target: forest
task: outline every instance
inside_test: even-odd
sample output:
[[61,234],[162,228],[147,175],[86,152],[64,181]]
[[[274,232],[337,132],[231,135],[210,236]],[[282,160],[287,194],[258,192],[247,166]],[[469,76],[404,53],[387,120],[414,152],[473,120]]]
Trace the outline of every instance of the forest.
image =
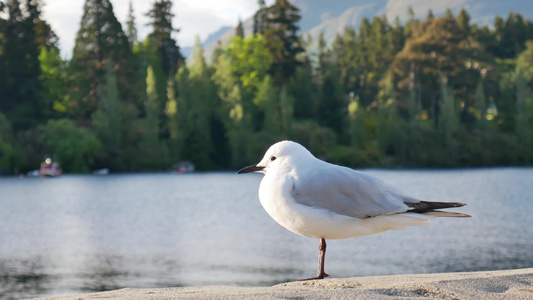
[[418,19],[410,8],[406,22],[381,16],[363,19],[357,28],[347,27],[329,42],[321,35],[315,40],[299,33],[300,10],[287,0],[277,0],[270,6],[259,0],[252,32],[245,33],[240,21],[229,44],[219,44],[212,57],[206,58],[198,37],[191,59],[185,59],[175,38],[180,29],[173,27],[172,0],[157,0],[146,14],[150,19],[151,34],[139,41],[132,3],[126,25],[117,20],[110,0],[86,0],[72,55],[60,54],[58,38],[46,20],[41,17],[42,0],[8,0],[0,2],[0,174],[21,174],[37,168],[45,157],[52,157],[61,163],[64,173],[86,173],[104,167],[116,172],[163,171],[180,161],[192,161],[198,170],[231,170],[259,161],[266,149],[275,142],[286,139],[300,142],[319,158],[356,168],[378,167],[389,168],[473,167],[488,166],[525,166],[533,163],[533,23],[515,12],[496,17],[491,25],[475,25],[465,9],[436,16],[429,10],[425,19]]

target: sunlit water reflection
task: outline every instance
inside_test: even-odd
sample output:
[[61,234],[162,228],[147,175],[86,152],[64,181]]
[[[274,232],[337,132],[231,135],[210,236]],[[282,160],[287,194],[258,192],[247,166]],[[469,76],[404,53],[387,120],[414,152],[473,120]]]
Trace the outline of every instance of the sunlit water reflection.
[[[207,173],[190,175],[160,174],[113,175],[98,177],[87,175],[69,175],[54,179],[28,178],[0,178],[0,299],[68,294],[131,287],[154,287],[216,285],[265,286],[315,275],[318,241],[289,233],[271,220],[259,203],[257,193],[261,175],[236,175],[232,173]],[[326,271],[333,277],[488,270],[533,267],[533,168],[505,168],[495,169],[412,171],[367,170],[405,193],[427,200],[467,202],[469,206],[457,210],[474,216],[468,219],[436,219],[430,225],[355,239],[328,241]]]

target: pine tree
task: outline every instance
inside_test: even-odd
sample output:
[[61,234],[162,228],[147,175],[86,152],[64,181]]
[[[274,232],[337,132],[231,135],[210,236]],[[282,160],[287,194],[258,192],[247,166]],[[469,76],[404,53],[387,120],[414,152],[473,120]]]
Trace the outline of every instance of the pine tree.
[[105,75],[106,59],[110,59],[115,63],[113,67],[116,71],[119,88],[119,96],[124,100],[131,100],[132,87],[135,83],[130,81],[132,55],[128,39],[114,14],[112,3],[108,0],[86,0],[84,7],[84,12],[76,39],[71,65],[74,76],[74,88],[71,92],[70,98],[77,102],[71,103],[71,107],[76,107],[73,115],[78,118],[88,118],[95,109],[100,97],[99,90],[105,83]]
[[239,17],[239,21],[237,26],[235,30],[235,36],[239,37],[244,38],[244,35],[245,36],[242,22]]
[[358,91],[359,85],[359,76],[360,72],[359,55],[361,54],[359,51],[358,38],[355,29],[352,27],[346,27],[342,35],[337,35],[333,43],[332,50],[337,66],[338,64],[339,79],[346,93]]
[[123,109],[119,99],[118,90],[117,78],[112,68],[113,64],[111,60],[108,59],[105,74],[105,84],[99,87],[100,89],[99,93],[101,96],[97,105],[97,109],[91,116],[93,126],[97,135],[103,146],[106,154],[104,165],[110,168],[114,171],[119,170],[121,166],[121,128],[122,126],[121,113]]
[[158,101],[156,76],[154,74],[152,66],[148,66],[147,70],[146,85],[146,98],[145,102],[146,120],[146,127],[145,131],[147,140],[149,145],[154,146],[158,144],[159,130],[159,110],[160,112]]
[[187,108],[186,117],[187,123],[184,143],[187,146],[183,148],[184,159],[192,160],[196,167],[201,170],[210,169],[213,165],[210,157],[216,157],[213,140],[219,140],[220,137],[214,135],[215,129],[210,127],[211,121],[215,116],[217,101],[217,91],[212,79],[212,71],[206,64],[200,39],[197,36],[193,53],[194,63],[190,68],[188,83],[190,90],[189,97],[185,99]]
[[55,32],[54,32],[51,27],[49,23],[42,19],[39,19],[35,25],[36,33],[36,40],[38,45],[47,49],[47,50],[54,49],[59,51],[59,39]]
[[457,17],[457,26],[458,26],[460,30],[462,30],[464,35],[466,36],[466,35],[470,34],[471,30],[470,23],[470,16],[467,11],[463,8],[462,8],[459,13]]
[[369,47],[370,42],[371,30],[371,25],[368,18],[364,17],[361,21],[359,29],[357,48],[357,62],[358,66],[357,68],[359,75],[356,92],[360,99],[359,103],[365,107],[371,103],[374,99],[375,94],[371,90],[368,85],[369,73],[371,70],[371,52],[374,50]]
[[450,8],[447,8],[445,14],[445,18],[451,19],[455,19],[455,18]]
[[394,25],[391,30],[391,36],[393,47],[393,53],[396,54],[402,50],[404,46],[405,42],[404,30],[400,22],[400,21],[399,17],[395,17],[394,24]]
[[297,33],[299,28],[297,24],[300,19],[299,9],[291,4],[288,0],[276,0],[273,6],[269,7],[267,15],[265,19],[265,28],[264,32],[266,47],[270,55],[270,73],[276,86],[281,86],[286,84],[294,77],[297,67],[300,63],[297,59],[298,54],[304,51],[299,42]]
[[[404,112],[407,107],[405,100],[409,94],[410,72],[416,75],[416,88],[417,100],[421,100],[422,108],[427,109],[431,107],[436,108],[434,99],[438,98],[440,82],[439,78],[441,73],[446,76],[457,97],[464,102],[461,118],[462,123],[472,123],[471,110],[474,100],[474,92],[480,78],[481,70],[485,68],[492,68],[492,62],[483,53],[482,46],[470,36],[465,36],[458,27],[454,19],[437,17],[416,24],[413,28],[412,37],[406,40],[405,46],[395,57],[390,70],[394,73],[396,86],[396,90],[404,96],[398,98],[400,111]],[[435,112],[432,116],[437,119],[439,114]],[[414,72],[410,69],[414,62]]]
[[380,151],[383,156],[394,156],[395,160],[400,163],[404,162],[406,153],[407,128],[405,129],[403,120],[399,118],[397,107],[396,94],[395,96],[394,85],[391,76],[388,76],[382,80],[381,87],[378,96],[377,116],[376,137]]
[[137,43],[138,39],[136,26],[135,23],[135,19],[132,1],[130,0],[129,7],[129,9],[126,23],[127,25],[126,31],[126,35],[130,44],[130,48],[133,49],[133,46]]
[[410,5],[408,8],[408,19],[404,27],[405,32],[404,33],[406,37],[410,37],[412,33],[412,26],[419,22],[418,21],[415,16],[415,13],[412,7]]
[[46,118],[50,112],[44,96],[44,89],[40,80],[41,72],[39,57],[40,52],[37,27],[41,14],[39,1],[28,1],[10,0],[5,3],[8,18],[2,24],[4,37],[0,37],[0,46],[2,51],[0,55],[1,74],[0,93],[0,111],[4,112],[11,123],[15,132],[19,130],[33,127]]
[[333,72],[328,72],[321,87],[321,90],[319,96],[317,112],[317,120],[320,125],[327,127],[333,130],[338,136],[340,138],[344,132],[344,122],[345,118],[344,116],[345,98],[338,83],[338,79]]
[[259,8],[257,12],[254,15],[253,34],[263,34],[265,29],[265,19],[268,12],[268,8],[267,8],[264,0],[258,0]]
[[153,7],[146,15],[152,20],[149,24],[153,26],[153,31],[149,34],[149,38],[154,42],[157,48],[159,58],[163,71],[169,76],[173,76],[183,61],[183,58],[176,40],[172,36],[174,32],[179,32],[179,29],[175,29],[172,23],[174,15],[172,12],[172,8],[173,4],[171,0],[159,0],[153,3]]

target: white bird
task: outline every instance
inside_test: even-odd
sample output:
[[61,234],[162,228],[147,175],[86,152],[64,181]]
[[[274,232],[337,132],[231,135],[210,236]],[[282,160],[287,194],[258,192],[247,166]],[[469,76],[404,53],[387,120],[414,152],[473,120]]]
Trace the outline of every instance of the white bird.
[[426,225],[433,217],[470,217],[464,214],[439,211],[435,209],[466,206],[462,203],[448,202],[430,202],[403,195],[386,186],[380,179],[349,168],[328,163],[316,158],[303,145],[290,141],[281,141],[271,146],[258,164],[244,167],[236,174],[255,172],[266,174],[260,183],[259,194],[260,202],[269,215],[278,223],[290,231],[303,236],[320,239],[318,271],[317,277],[309,279],[322,279],[329,276],[324,270],[326,247],[325,239],[342,239],[369,235],[391,230],[398,230],[410,226]]

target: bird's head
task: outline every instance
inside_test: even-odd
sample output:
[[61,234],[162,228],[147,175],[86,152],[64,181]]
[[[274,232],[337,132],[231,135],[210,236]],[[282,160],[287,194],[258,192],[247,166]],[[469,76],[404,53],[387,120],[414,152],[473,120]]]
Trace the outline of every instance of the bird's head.
[[241,169],[236,173],[238,174],[256,172],[265,174],[268,170],[273,170],[291,167],[310,157],[315,158],[305,147],[295,142],[289,141],[281,141],[271,146],[266,152],[262,160],[257,164],[248,166]]

